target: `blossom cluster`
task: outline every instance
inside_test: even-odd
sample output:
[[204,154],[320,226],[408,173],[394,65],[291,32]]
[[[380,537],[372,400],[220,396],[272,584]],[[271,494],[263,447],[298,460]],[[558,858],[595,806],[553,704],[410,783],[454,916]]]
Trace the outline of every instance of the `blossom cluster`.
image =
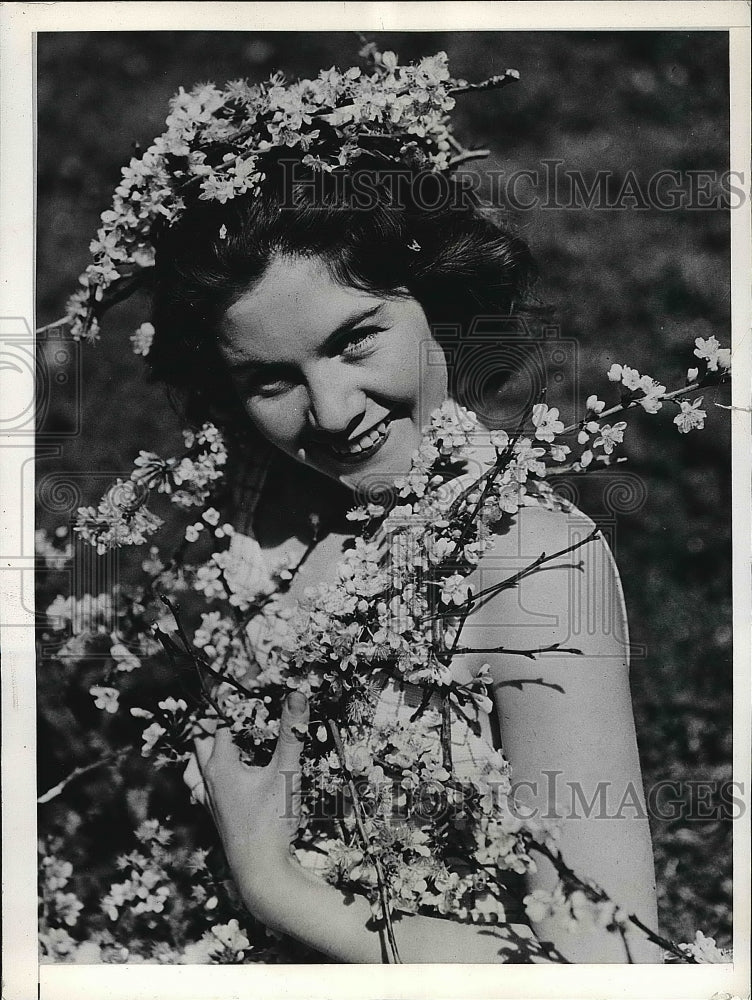
[[95,929],[87,928],[83,937],[79,925],[86,897],[68,889],[74,865],[55,854],[55,845],[40,845],[42,856],[40,872],[41,960],[81,964],[109,963],[214,964],[280,960],[271,939],[265,947],[250,943],[254,933],[238,899],[228,893],[208,863],[209,851],[201,848],[189,850],[176,843],[173,831],[156,819],[145,819],[135,830],[136,849],[120,856],[115,863],[121,874],[97,903],[101,918]]
[[[98,554],[105,554],[109,549],[125,545],[141,545],[163,525],[163,520],[148,508],[147,503],[151,489],[170,495],[171,502],[184,508],[204,505],[223,474],[222,469],[227,460],[227,451],[221,432],[212,423],[206,423],[197,431],[183,431],[186,450],[182,455],[164,459],[153,452],[141,451],[134,463],[135,467],[128,480],[117,479],[96,506],[80,507],[74,530],[85,540],[95,546]],[[206,510],[203,515],[208,524],[212,521],[212,514]]]
[[[393,52],[379,52],[370,46],[371,73],[354,66],[341,73],[334,68],[322,70],[316,78],[287,83],[279,73],[260,85],[237,79],[221,89],[209,82],[186,92],[182,87],[172,99],[165,130],[141,156],[133,157],[123,170],[111,207],[102,213],[100,229],[89,247],[94,259],[79,280],[82,287],[68,300],[67,314],[73,338],[97,340],[99,315],[105,307],[105,292],[114,284],[154,264],[154,224],[175,222],[191,197],[223,203],[245,193],[259,193],[271,159],[284,155],[317,172],[347,168],[367,153],[389,163],[399,163],[434,171],[445,171],[451,166],[452,140],[447,116],[454,106],[453,89],[467,89],[464,81],[451,81],[445,52],[402,66]],[[131,339],[135,353],[147,355],[154,332],[150,324],[143,324]],[[518,76],[513,70],[479,86],[501,86]]]
[[43,560],[47,569],[58,570],[67,565],[73,556],[73,546],[70,540],[67,526],[62,525],[57,528],[51,537],[45,529],[36,529],[35,534],[35,555]]
[[[708,413],[702,409],[703,396],[690,401],[685,399],[675,400],[676,393],[667,394],[666,387],[660,384],[649,376],[640,374],[637,370],[625,365],[614,363],[607,374],[610,381],[622,384],[622,402],[627,405],[640,405],[647,413],[656,413],[667,400],[673,402],[680,408],[673,420],[680,433],[687,433],[694,429],[702,429]],[[731,350],[721,347],[716,337],[712,335],[708,338],[696,337],[694,354],[699,360],[698,366],[689,368],[687,372],[687,387],[711,386],[727,380],[731,369]],[[627,425],[622,423],[622,429]]]
[[732,960],[732,954],[730,950],[718,948],[714,939],[707,936],[698,930],[695,935],[695,940],[690,943],[679,945],[681,949],[696,962],[702,964],[729,964]]
[[96,508],[89,506],[79,508],[75,529],[82,538],[95,546],[98,554],[103,555],[110,549],[122,545],[141,545],[164,524],[163,520],[147,508],[144,503],[146,491],[133,481],[117,479],[115,483],[101,499]]
[[40,893],[45,914],[50,923],[57,925],[60,930],[76,927],[83,905],[75,892],[65,891],[73,873],[73,867],[71,863],[58,858],[55,854],[48,854],[41,860],[40,879]]
[[[169,495],[172,503],[185,508],[203,505],[210,495],[214,483],[222,477],[222,468],[227,460],[227,451],[222,434],[214,424],[204,423],[198,431],[184,430],[183,434],[186,451],[180,456],[164,459],[153,452],[141,451],[134,463],[135,468],[131,474],[131,481]],[[203,516],[207,523],[212,523],[212,514],[206,510]]]

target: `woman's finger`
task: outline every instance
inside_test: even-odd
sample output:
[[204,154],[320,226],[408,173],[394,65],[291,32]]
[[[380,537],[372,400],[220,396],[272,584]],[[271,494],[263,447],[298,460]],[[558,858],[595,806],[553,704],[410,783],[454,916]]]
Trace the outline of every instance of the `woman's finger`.
[[183,780],[190,792],[192,802],[205,806],[207,804],[205,788],[202,775],[196,755],[192,754],[183,774]]
[[194,747],[194,752],[202,775],[212,754],[216,737],[208,735],[198,737],[194,737],[193,743]]
[[[207,768],[212,757],[217,736],[204,736],[194,738],[194,753],[191,761],[195,761],[200,781],[196,788],[191,790],[191,797],[205,807],[210,813],[216,825],[217,823],[217,813],[212,799],[211,788],[211,782],[207,773]],[[188,777],[189,764],[184,776]]]
[[214,738],[211,753],[211,758],[212,764],[227,768],[240,763],[240,754],[239,749],[233,739],[231,729],[226,726],[218,729]]
[[281,771],[297,771],[300,767],[300,759],[305,733],[309,720],[309,706],[306,698],[299,691],[292,691],[284,701],[281,716],[278,742],[271,764]]

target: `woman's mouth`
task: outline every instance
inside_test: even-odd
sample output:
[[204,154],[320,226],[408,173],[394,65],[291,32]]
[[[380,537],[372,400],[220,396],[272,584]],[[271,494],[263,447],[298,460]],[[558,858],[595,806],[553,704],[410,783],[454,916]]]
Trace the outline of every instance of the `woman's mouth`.
[[392,420],[391,416],[386,418],[366,433],[359,436],[346,443],[320,445],[335,458],[338,462],[353,463],[361,462],[375,454],[385,443],[389,435]]

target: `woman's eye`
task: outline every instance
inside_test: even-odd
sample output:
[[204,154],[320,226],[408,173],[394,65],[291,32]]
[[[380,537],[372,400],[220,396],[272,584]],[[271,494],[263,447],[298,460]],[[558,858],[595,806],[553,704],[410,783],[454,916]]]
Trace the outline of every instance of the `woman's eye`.
[[265,398],[269,398],[281,395],[293,389],[296,383],[292,380],[288,378],[268,378],[258,375],[248,380],[244,387],[244,391],[248,394]]
[[293,383],[287,380],[275,380],[277,381],[262,384],[255,389],[256,394],[265,397],[272,397],[284,394],[294,388]]
[[290,389],[291,387],[289,383],[278,382],[260,387],[255,394],[267,398],[281,395]]
[[349,334],[341,349],[342,355],[356,355],[363,352],[371,346],[377,335],[382,330],[375,328],[365,328],[356,330]]

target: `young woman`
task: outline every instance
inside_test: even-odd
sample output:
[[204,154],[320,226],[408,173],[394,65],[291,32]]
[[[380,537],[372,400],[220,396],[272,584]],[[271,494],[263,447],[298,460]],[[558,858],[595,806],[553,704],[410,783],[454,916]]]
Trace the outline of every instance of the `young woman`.
[[[431,413],[448,400],[470,407],[488,429],[472,442],[479,469],[488,455],[500,397],[484,398],[476,386],[501,383],[467,344],[477,316],[503,324],[523,311],[534,271],[527,246],[483,216],[459,185],[442,173],[390,172],[365,159],[341,175],[314,174],[282,162],[258,194],[192,205],[157,245],[153,372],[178,391],[192,419],[215,419],[244,442],[251,466],[237,512],[243,532],[255,537],[269,566],[306,557],[284,596],[293,608],[313,585],[334,580],[354,533],[346,512],[407,473]],[[617,571],[602,538],[579,549],[576,567],[566,558],[501,592],[471,614],[464,628],[473,648],[535,649],[577,640],[582,654],[466,654],[452,659],[454,678],[468,681],[489,663],[495,711],[454,735],[467,779],[483,755],[501,747],[511,766],[519,807],[549,818],[562,816],[561,851],[571,868],[596,882],[626,911],[656,926],[653,867],[629,690],[627,624]],[[199,741],[185,777],[195,797],[210,807],[238,888],[249,911],[263,923],[338,962],[381,962],[385,955],[384,932],[373,928],[369,903],[326,883],[292,844],[297,834],[302,735],[309,714],[305,697],[294,691],[285,702],[276,752],[266,768],[244,765],[227,729]],[[545,918],[533,923],[511,906],[506,926],[404,913],[393,926],[402,962],[487,962],[547,959],[525,942],[549,940],[566,960],[587,963],[627,961],[623,940],[596,923],[581,920],[572,932]],[[583,513],[542,500],[523,508],[467,580],[482,590],[514,574],[544,553],[558,552],[587,535],[592,525]],[[377,718],[411,719],[417,697],[407,684],[380,689]],[[557,878],[553,866],[542,858],[522,892],[552,888]],[[629,957],[636,962],[658,962],[658,950],[644,938],[629,935]]]

